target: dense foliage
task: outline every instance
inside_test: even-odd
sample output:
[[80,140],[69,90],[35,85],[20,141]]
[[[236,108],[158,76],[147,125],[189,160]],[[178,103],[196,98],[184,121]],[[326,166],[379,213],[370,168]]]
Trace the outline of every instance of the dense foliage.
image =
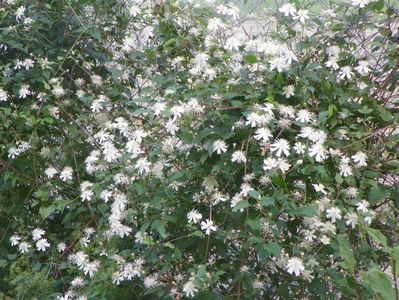
[[331,2],[330,7],[316,8],[303,2],[279,3],[275,10],[258,7],[245,13],[232,3],[129,0],[5,0],[0,6],[0,298],[9,299],[349,299],[398,299],[399,248],[398,244],[399,174],[399,131],[398,122],[399,94],[399,16],[398,7],[388,1],[355,0]]

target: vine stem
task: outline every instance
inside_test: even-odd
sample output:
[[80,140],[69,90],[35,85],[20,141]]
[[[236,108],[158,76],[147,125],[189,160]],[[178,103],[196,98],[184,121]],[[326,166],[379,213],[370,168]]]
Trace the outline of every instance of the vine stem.
[[396,300],[399,300],[399,296],[398,281],[396,271],[396,264],[397,262],[394,258],[392,261],[392,269],[394,284],[395,290]]
[[[206,245],[205,256],[204,264],[206,265],[207,263],[209,249],[210,241],[211,231],[208,236]],[[210,202],[210,207],[209,220],[212,220],[212,202]]]

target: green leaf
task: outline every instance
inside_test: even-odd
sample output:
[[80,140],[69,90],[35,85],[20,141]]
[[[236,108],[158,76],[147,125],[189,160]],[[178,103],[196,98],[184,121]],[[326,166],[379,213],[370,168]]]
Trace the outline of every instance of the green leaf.
[[204,237],[204,235],[202,231],[198,230],[195,231],[191,234],[194,236],[196,236],[202,238]]
[[342,184],[344,180],[343,181],[343,177],[339,174],[337,173],[335,176],[335,180],[338,184]]
[[367,233],[371,236],[374,241],[380,244],[385,248],[383,249],[387,249],[388,247],[387,243],[387,239],[379,230],[366,227],[366,229]]
[[187,180],[187,171],[183,170],[184,171],[179,171],[175,173],[170,177],[170,181],[183,181]]
[[339,254],[344,261],[342,263],[341,261],[341,266],[348,271],[353,274],[354,272],[354,268],[356,264],[355,258],[352,250],[348,241],[345,237],[344,235],[339,235],[338,234],[337,239],[339,246]]
[[378,12],[380,12],[384,7],[384,0],[380,0],[374,3],[376,4],[373,5],[373,9]]
[[3,268],[7,266],[8,264],[7,260],[3,259],[0,259],[0,268]]
[[252,190],[248,192],[248,195],[252,198],[256,200],[260,199],[259,196],[260,198],[260,194],[259,192],[255,190]]
[[259,220],[257,219],[248,219],[246,222],[247,225],[253,230],[260,230],[261,226],[261,224]]
[[395,247],[391,249],[390,253],[393,265],[392,264],[392,269],[393,269],[397,277],[399,274],[399,246],[395,246]]
[[296,211],[296,215],[300,215],[308,217],[311,217],[316,215],[316,207],[312,205],[306,205],[299,207]]
[[379,115],[383,121],[388,122],[393,118],[392,114],[386,109],[382,106],[380,105],[376,108],[378,108],[379,114]]
[[281,250],[280,246],[277,243],[273,242],[272,242],[265,245],[264,244],[264,249],[271,253],[272,254],[277,257],[280,256]]
[[252,64],[256,63],[257,59],[255,55],[253,54],[249,54],[245,56],[244,57],[244,62],[249,63],[247,64]]
[[249,202],[246,200],[242,200],[240,201],[233,207],[232,211],[234,212],[249,207]]
[[47,201],[49,198],[49,192],[45,190],[37,190],[34,194],[36,198],[38,198],[43,201]]
[[171,45],[175,43],[176,41],[176,39],[174,38],[169,39],[166,43],[165,41],[164,47],[166,48]]
[[40,207],[39,212],[40,216],[44,219],[45,219],[49,216],[55,211],[56,207],[53,205],[51,205],[47,207],[43,206]]
[[375,293],[383,300],[391,300],[396,298],[395,292],[392,286],[393,284],[390,278],[377,266],[362,274],[362,277],[364,281],[373,291]]
[[204,265],[199,265],[197,272],[197,276],[198,278],[202,278],[205,277],[207,272],[206,271],[206,266]]
[[152,223],[151,228],[156,230],[162,237],[165,237],[166,235],[165,223],[159,220],[156,220]]
[[270,255],[270,252],[269,252],[265,249],[262,247],[259,249],[258,250],[258,255],[261,261],[266,263],[267,262]]
[[281,174],[278,175],[273,177],[272,180],[273,184],[274,184],[284,189],[288,188],[287,187],[287,185],[285,181],[285,180]]
[[275,201],[274,197],[264,197],[263,196],[262,201],[263,206],[267,206],[266,207],[275,205]]
[[170,248],[170,249],[174,249],[175,247],[172,243],[168,242],[164,244],[164,246]]
[[339,111],[338,110],[337,106],[333,104],[330,104],[328,107],[328,116],[331,117],[334,113],[335,112]]

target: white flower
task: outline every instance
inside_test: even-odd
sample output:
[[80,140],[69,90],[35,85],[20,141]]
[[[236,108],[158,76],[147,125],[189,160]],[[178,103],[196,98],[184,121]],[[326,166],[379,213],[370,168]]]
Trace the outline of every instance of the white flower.
[[293,273],[297,276],[299,276],[305,269],[303,262],[300,258],[296,257],[293,257],[289,259],[286,265],[286,269],[288,273],[292,274]]
[[142,244],[144,241],[144,234],[140,231],[138,231],[135,235],[135,242],[139,244]]
[[306,146],[302,143],[300,142],[296,142],[294,146],[294,149],[297,154],[300,155],[305,153]]
[[328,218],[332,221],[330,222],[336,222],[337,218],[338,220],[342,218],[341,214],[341,210],[339,208],[335,207],[332,207],[326,210],[326,217]]
[[189,281],[185,283],[183,287],[183,291],[185,294],[185,296],[190,298],[194,297],[195,293],[199,292],[198,291],[198,289],[196,288],[194,283],[193,280],[189,280]]
[[18,21],[20,21],[22,17],[23,17],[26,10],[27,9],[23,6],[22,6],[18,7],[18,8],[15,14],[17,22]]
[[62,252],[67,248],[65,243],[63,242],[59,243],[57,246],[57,250],[58,252]]
[[165,128],[168,133],[173,136],[174,136],[179,129],[180,128],[176,125],[175,124],[173,120],[169,120],[166,124],[165,122]]
[[210,235],[211,231],[217,231],[217,228],[214,224],[212,220],[206,219],[206,220],[201,222],[201,229],[205,231],[207,235]]
[[197,224],[202,218],[202,214],[197,211],[197,210],[194,209],[192,210],[191,211],[187,213],[187,217],[190,223],[192,223]]
[[312,184],[312,185],[314,188],[316,192],[320,192],[324,194],[325,195],[328,193],[325,190],[325,186],[322,184]]
[[145,288],[149,289],[154,287],[158,285],[158,275],[155,273],[144,278],[144,284]]
[[351,79],[354,74],[351,70],[352,69],[348,66],[345,66],[341,68],[341,70],[338,75],[339,80],[344,80],[345,78],[349,80]]
[[295,120],[304,123],[311,122],[312,120],[312,113],[305,109],[302,109],[297,112],[297,116]]
[[367,155],[363,152],[360,151],[351,157],[357,165],[357,166],[361,167],[362,166],[367,166],[367,161],[366,163]]
[[40,228],[37,228],[33,230],[32,233],[33,240],[36,241],[40,239],[41,239],[41,238],[45,233],[45,231],[44,230]]
[[81,191],[81,197],[82,201],[86,201],[84,200],[90,201],[94,195],[94,193],[91,189],[93,185],[93,184],[87,181],[83,181],[85,182],[82,182],[80,187]]
[[91,277],[93,276],[95,272],[97,272],[100,265],[100,262],[98,261],[94,261],[92,262],[88,262],[83,265],[83,270],[85,275],[89,275],[89,277]]
[[22,239],[17,235],[14,235],[10,237],[10,240],[11,246],[15,246],[19,244],[21,242],[18,242]]
[[36,247],[38,251],[46,251],[47,248],[51,246],[50,245],[47,240],[48,239],[43,238],[39,239],[36,243]]
[[60,175],[60,179],[63,181],[65,181],[72,180],[73,170],[71,167],[67,166],[61,171]]
[[327,157],[326,151],[322,143],[316,143],[309,148],[309,154],[311,157],[315,157],[316,162],[320,162],[324,161]]
[[97,75],[92,75],[91,78],[92,83],[97,86],[101,86],[103,83],[101,76]]
[[367,61],[359,61],[358,66],[354,68],[359,74],[363,76],[367,75],[370,71],[369,64]]
[[232,36],[233,37],[228,38],[225,43],[224,46],[225,49],[229,51],[238,51],[240,46],[242,45],[242,42],[238,39],[236,37]]
[[256,127],[258,123],[259,124],[261,120],[261,116],[257,113],[255,112],[251,112],[246,118],[247,120],[245,124],[248,125],[252,126],[250,127]]
[[331,9],[324,9],[326,10],[322,10],[322,14],[327,17],[333,18],[337,17],[337,13],[333,12],[335,11]]
[[295,117],[295,109],[294,111],[293,107],[286,105],[280,105],[279,108],[279,113],[283,116],[290,119],[294,119]]
[[344,163],[341,162],[339,165],[340,176],[341,174],[344,178],[345,177],[352,175],[352,167],[348,165],[350,164]]
[[129,15],[134,18],[135,17],[141,12],[141,10],[139,6],[135,5],[131,5],[129,9]]
[[113,194],[112,191],[107,190],[109,189],[105,189],[105,190],[101,192],[100,197],[105,203],[107,203]]
[[278,158],[277,163],[277,168],[283,173],[287,172],[291,166],[286,159]]
[[28,96],[31,95],[31,91],[29,90],[30,86],[28,85],[22,85],[19,91],[19,97],[20,99],[24,99]]
[[272,170],[276,168],[278,164],[276,159],[274,158],[268,157],[270,158],[266,158],[263,163],[264,163],[263,169],[266,171],[268,170]]
[[304,233],[304,239],[309,242],[311,242],[317,237],[314,235],[315,231],[315,230],[305,230]]
[[284,87],[283,88],[283,94],[286,98],[290,98],[290,97],[295,95],[295,87],[293,85],[289,85]]
[[213,152],[217,151],[215,152],[218,154],[219,154],[223,153],[227,151],[227,147],[226,143],[222,140],[216,140],[215,142],[214,140],[213,147]]
[[148,161],[146,157],[142,158],[140,158],[136,161],[135,168],[138,169],[138,173],[141,174],[148,174],[150,171],[151,162]]
[[71,285],[74,287],[78,287],[83,286],[84,280],[82,277],[76,277],[71,281]]
[[337,58],[333,56],[330,56],[327,62],[326,61],[326,66],[329,68],[333,68],[331,69],[335,70],[339,69],[339,66],[337,62]]
[[60,97],[65,95],[65,91],[63,87],[60,85],[55,85],[53,88],[52,92],[56,97]]
[[270,149],[272,152],[276,152],[276,156],[279,157],[283,154],[287,156],[289,156],[289,152],[290,148],[288,141],[285,139],[278,139],[272,144]]
[[70,259],[79,267],[82,268],[85,263],[86,265],[87,261],[88,255],[81,251],[79,251],[74,254],[70,255]]
[[295,16],[296,12],[296,8],[290,3],[288,3],[279,8],[279,12],[283,14],[285,16]]
[[290,64],[287,62],[285,58],[280,56],[277,56],[270,60],[270,69],[272,72],[275,68],[278,72],[281,72],[289,68]]
[[323,235],[320,240],[322,244],[326,245],[330,244],[330,238],[328,236],[324,235]]
[[357,210],[363,212],[361,213],[366,213],[370,210],[368,210],[369,204],[366,200],[362,200],[362,201],[356,203],[357,209]]
[[244,152],[242,151],[235,151],[232,155],[232,159],[231,157],[232,162],[234,162],[241,163],[241,162],[245,163],[247,160]]
[[0,89],[0,101],[8,101],[8,93],[1,88]]
[[273,137],[272,133],[271,133],[270,129],[266,128],[260,128],[255,131],[255,133],[254,138],[259,141],[260,139],[263,142],[267,142],[269,141],[271,137]]
[[208,20],[208,22],[207,29],[212,32],[215,32],[221,29],[224,29],[225,27],[225,25],[220,18],[216,18],[216,17]]
[[355,6],[359,8],[364,8],[369,2],[369,0],[351,0],[351,5]]
[[31,246],[26,242],[21,242],[18,246],[19,251],[22,253],[27,253],[29,250]]
[[297,12],[297,14],[293,16],[294,21],[295,20],[299,20],[299,22],[303,24],[304,23],[309,19],[308,12],[308,10],[300,9]]
[[351,226],[353,228],[357,225],[358,221],[358,217],[356,213],[349,213],[345,216],[346,222],[344,223],[348,226]]
[[106,162],[112,162],[116,160],[122,155],[119,150],[115,147],[113,143],[109,141],[105,141],[107,142],[102,143],[102,147],[103,151],[104,159]]

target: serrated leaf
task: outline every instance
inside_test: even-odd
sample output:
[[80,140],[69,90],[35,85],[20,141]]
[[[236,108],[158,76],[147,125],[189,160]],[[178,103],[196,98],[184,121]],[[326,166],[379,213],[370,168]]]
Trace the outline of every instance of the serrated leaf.
[[374,241],[380,244],[386,249],[388,248],[387,243],[387,239],[379,230],[367,227],[366,228],[367,233],[371,236]]
[[379,115],[383,121],[388,122],[393,118],[392,114],[388,110],[383,107],[384,106],[379,105],[378,107]]
[[262,201],[263,206],[267,206],[266,207],[275,205],[275,201],[274,197],[264,197],[263,196]]
[[299,207],[296,211],[296,215],[306,216],[307,217],[311,217],[316,215],[316,207],[312,205],[306,205]]
[[43,206],[40,207],[39,212],[40,216],[44,219],[45,219],[49,216],[55,211],[55,206],[53,205],[51,205],[47,207]]
[[3,259],[0,259],[0,268],[3,268],[7,266],[8,264],[7,260]]
[[260,196],[260,193],[258,191],[254,190],[250,190],[248,193],[248,195],[252,198],[256,200],[258,200]]
[[390,278],[379,267],[375,267],[370,270],[362,274],[362,278],[367,285],[370,286],[374,293],[376,293],[379,297],[379,299],[386,300],[391,300],[396,298],[395,292],[393,288],[393,284]]
[[344,261],[342,263],[341,261],[341,266],[352,274],[354,273],[354,268],[356,264],[355,258],[353,252],[347,239],[343,235],[339,235],[338,234],[337,239],[339,246],[339,254]]
[[265,245],[264,244],[264,249],[271,253],[272,254],[277,257],[280,256],[281,250],[280,246],[277,243],[273,242],[272,242]]
[[202,231],[198,230],[195,231],[191,234],[194,236],[196,236],[202,238],[204,237],[204,235]]
[[245,56],[244,57],[244,62],[249,63],[247,64],[252,64],[256,63],[257,59],[257,57],[253,54],[249,54]]
[[174,249],[175,247],[172,243],[168,242],[164,244],[164,246],[170,248],[170,249]]
[[249,207],[249,202],[246,200],[242,200],[240,201],[233,207],[232,211],[234,212]]

